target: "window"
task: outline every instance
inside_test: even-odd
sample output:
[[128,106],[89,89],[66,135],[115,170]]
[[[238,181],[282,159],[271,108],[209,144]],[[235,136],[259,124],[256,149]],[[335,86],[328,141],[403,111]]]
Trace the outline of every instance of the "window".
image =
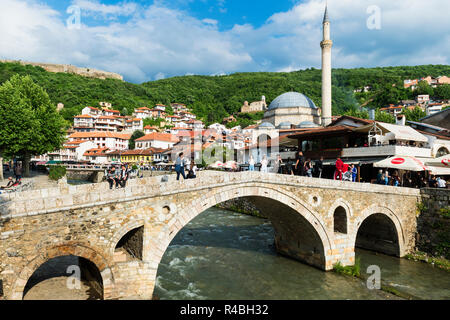
[[340,206],[335,210],[334,215],[334,232],[340,233],[347,234],[347,223],[346,210],[341,206]]

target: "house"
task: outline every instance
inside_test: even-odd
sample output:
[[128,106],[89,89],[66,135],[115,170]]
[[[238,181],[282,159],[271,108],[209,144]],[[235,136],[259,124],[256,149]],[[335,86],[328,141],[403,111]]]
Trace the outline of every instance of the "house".
[[151,133],[158,132],[158,128],[154,126],[153,126],[148,125],[144,127],[143,130],[145,134],[149,134]]
[[416,99],[417,103],[422,104],[428,103],[430,100],[430,99],[429,95],[418,95]]
[[161,104],[157,104],[154,109],[157,110],[159,110],[165,112],[166,110],[166,106]]
[[126,120],[126,124],[125,129],[127,132],[133,132],[138,130],[143,131],[143,120],[139,118],[134,118]]
[[101,116],[102,114],[102,110],[100,110],[100,109],[88,106],[82,109],[82,115],[89,115],[95,117]]
[[94,128],[95,119],[92,115],[88,114],[83,114],[74,117],[74,128]]
[[189,110],[186,106],[185,104],[177,103],[172,103],[171,105],[172,109],[176,115],[182,112],[188,112]]
[[140,107],[142,108],[135,109],[134,116],[136,118],[143,119],[152,118],[152,114],[151,109],[150,109],[146,107]]
[[136,149],[146,149],[151,148],[168,149],[173,147],[173,145],[179,141],[174,135],[166,133],[159,133],[155,132],[146,135],[136,140]]
[[107,152],[110,148],[93,148],[95,149],[90,149],[88,150],[83,154],[86,159],[87,160],[92,163],[97,164],[104,164],[108,163],[108,157]]
[[430,115],[422,119],[420,119],[420,122],[440,127],[447,129],[450,129],[450,108],[447,108],[443,110]]
[[121,156],[121,162],[124,163],[144,164],[148,164],[152,163],[154,150],[153,148],[150,148],[146,149],[127,150],[121,153],[120,158]]
[[196,120],[189,120],[187,123],[188,127],[194,130],[200,130],[204,128],[204,125],[202,121]]
[[69,136],[69,142],[84,140],[94,142],[97,146],[97,148],[107,148],[111,150],[123,150],[128,149],[128,143],[131,137],[131,134],[105,131],[97,131],[93,132],[75,132]]

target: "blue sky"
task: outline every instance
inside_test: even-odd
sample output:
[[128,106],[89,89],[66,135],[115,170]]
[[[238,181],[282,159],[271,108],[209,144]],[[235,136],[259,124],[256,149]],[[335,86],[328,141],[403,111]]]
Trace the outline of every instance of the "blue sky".
[[[217,75],[238,72],[269,71],[282,72],[314,67],[320,68],[321,61],[320,56],[321,26],[325,0],[258,0],[152,0],[0,0],[0,58],[43,62],[64,63],[116,72],[124,75],[126,80],[137,83],[180,75],[191,74]],[[328,0],[334,45],[333,50],[333,66],[345,68],[429,64],[449,64],[450,40],[448,12],[450,12],[450,1],[434,0]],[[80,9],[80,24],[76,24],[75,11],[67,12],[70,7]]]

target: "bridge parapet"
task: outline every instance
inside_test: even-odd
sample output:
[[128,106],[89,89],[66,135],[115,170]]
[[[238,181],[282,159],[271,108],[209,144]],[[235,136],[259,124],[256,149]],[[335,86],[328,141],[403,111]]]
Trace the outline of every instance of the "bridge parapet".
[[237,173],[213,171],[203,171],[198,174],[198,179],[192,179],[176,181],[176,175],[169,175],[165,178],[161,176],[129,180],[126,188],[110,190],[107,182],[101,183],[75,186],[67,185],[56,188],[34,190],[0,195],[0,218],[11,218],[55,212],[91,206],[149,198],[157,196],[175,194],[227,185],[251,183],[266,183],[275,185],[354,191],[368,193],[399,195],[420,197],[420,191],[416,189],[338,181],[331,180],[254,172],[241,172]]

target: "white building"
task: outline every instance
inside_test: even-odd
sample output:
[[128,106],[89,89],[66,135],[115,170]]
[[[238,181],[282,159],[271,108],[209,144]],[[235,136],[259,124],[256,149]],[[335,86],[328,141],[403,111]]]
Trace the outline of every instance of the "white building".
[[123,150],[128,149],[128,144],[132,134],[103,131],[99,132],[76,132],[69,136],[69,142],[84,140],[94,142],[97,146],[97,148],[107,148],[111,150]]
[[174,144],[178,142],[178,139],[174,135],[166,133],[150,133],[136,140],[136,149],[146,149],[150,148],[167,149],[172,148]]

